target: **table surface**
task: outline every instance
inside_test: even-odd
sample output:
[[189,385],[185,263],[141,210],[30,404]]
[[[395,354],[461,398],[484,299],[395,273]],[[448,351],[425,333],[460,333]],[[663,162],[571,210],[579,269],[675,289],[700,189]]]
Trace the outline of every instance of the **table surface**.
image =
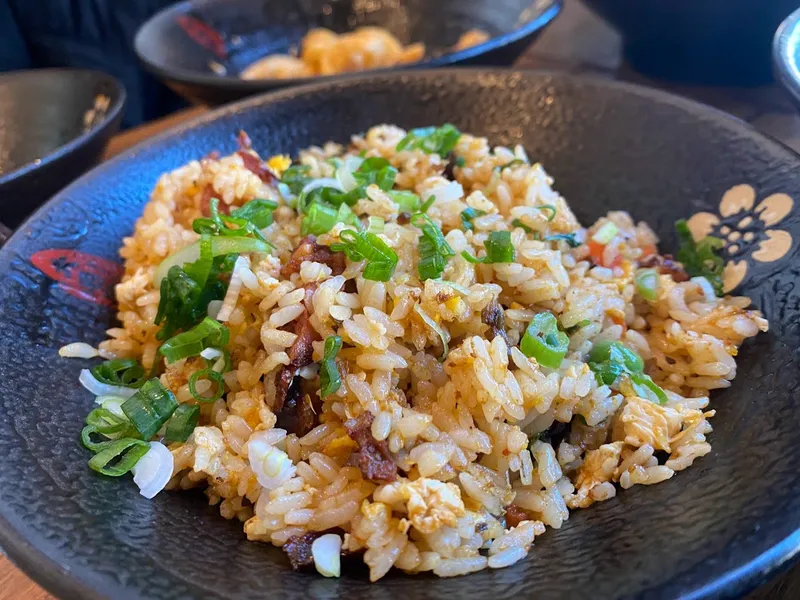
[[[621,58],[621,43],[617,34],[576,0],[566,0],[564,11],[540,38],[517,62],[518,67],[586,73],[659,87],[713,105],[738,117],[800,152],[800,118],[785,93],[776,86],[766,86],[757,88],[690,87],[673,85],[648,79],[630,69]],[[111,141],[105,155],[106,160],[159,132],[204,113],[208,109],[195,107],[120,134]],[[0,555],[0,600],[24,598],[28,600],[49,600],[53,598],[28,578],[5,557]],[[748,596],[747,600],[786,600],[800,598],[800,565]]]

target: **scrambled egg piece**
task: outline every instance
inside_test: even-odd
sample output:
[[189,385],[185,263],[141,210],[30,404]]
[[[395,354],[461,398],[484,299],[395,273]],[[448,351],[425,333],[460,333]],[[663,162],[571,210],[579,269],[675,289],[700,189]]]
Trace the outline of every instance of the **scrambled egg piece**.
[[285,155],[274,155],[268,159],[267,164],[269,168],[273,171],[280,177],[291,165],[291,160],[289,156]]
[[647,444],[658,450],[671,452],[670,439],[681,430],[683,416],[675,409],[659,405],[647,400],[636,397],[629,397],[624,407],[620,418],[625,434],[625,442],[637,447]]
[[459,488],[454,484],[426,478],[421,478],[414,481],[403,480],[390,484],[378,489],[374,494],[375,500],[391,505],[402,510],[403,504],[408,514],[408,520],[420,532],[426,534],[432,533],[444,526],[455,526],[458,518],[464,516],[465,508],[461,497]]

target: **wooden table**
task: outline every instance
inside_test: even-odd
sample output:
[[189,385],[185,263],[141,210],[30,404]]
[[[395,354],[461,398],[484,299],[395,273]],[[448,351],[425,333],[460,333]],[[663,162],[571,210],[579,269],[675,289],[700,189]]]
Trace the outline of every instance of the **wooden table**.
[[[746,121],[800,152],[800,118],[784,93],[774,85],[757,88],[683,87],[650,80],[629,69],[622,61],[620,40],[616,33],[575,0],[567,0],[564,11],[533,47],[522,56],[516,66],[526,68],[539,68],[592,74],[665,88],[673,92],[689,96],[727,111]],[[117,135],[111,142],[105,155],[107,159],[164,130],[205,112],[206,108],[196,107]],[[29,579],[4,556],[0,556],[0,600],[7,600],[23,598],[27,600],[50,600],[54,598]],[[750,595],[747,600],[792,600],[800,598],[800,567],[796,567]]]

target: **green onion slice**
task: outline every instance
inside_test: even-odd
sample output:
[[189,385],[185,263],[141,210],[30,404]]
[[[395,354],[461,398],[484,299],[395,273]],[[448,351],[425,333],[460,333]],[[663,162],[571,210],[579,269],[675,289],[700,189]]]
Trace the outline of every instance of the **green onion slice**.
[[422,213],[416,213],[411,220],[412,225],[422,230],[422,234],[419,239],[419,245],[420,261],[417,266],[419,276],[422,281],[441,277],[447,263],[447,259],[455,254],[452,248],[447,242],[440,228],[426,215]]
[[107,476],[118,477],[128,473],[131,469],[151,448],[147,442],[131,438],[123,438],[112,442],[100,449],[98,453],[88,461],[89,467],[95,471]]
[[[91,425],[86,425],[81,432],[81,442],[87,449],[95,453],[100,451],[110,445],[114,441],[108,439],[99,432],[95,426]],[[101,439],[101,441],[97,442],[92,439],[92,435],[100,435],[106,439]]]
[[320,380],[320,397],[324,398],[338,391],[341,385],[341,378],[335,358],[342,347],[342,339],[338,336],[328,336],[325,341],[323,359],[320,364],[319,374]]
[[301,235],[306,235],[310,234],[317,235],[321,235],[331,230],[337,222],[337,209],[321,202],[316,202],[309,207],[302,221],[301,230]]
[[460,213],[462,224],[463,229],[468,230],[473,230],[474,226],[472,222],[476,217],[482,216],[486,214],[486,212],[481,210],[470,207],[468,207]]
[[659,280],[659,276],[656,269],[648,268],[638,270],[634,278],[635,288],[641,297],[646,300],[651,302],[656,300],[658,296]]
[[200,412],[200,407],[196,405],[184,404],[180,404],[177,408],[168,421],[164,438],[165,442],[185,442],[196,427],[199,420]]
[[260,229],[264,229],[273,222],[273,211],[278,207],[277,203],[271,200],[263,199],[253,199],[240,207],[231,211],[231,216],[237,218],[241,218],[253,223],[254,226]]
[[462,251],[461,255],[468,261],[474,264],[478,264],[509,263],[514,261],[516,256],[514,247],[511,242],[511,236],[509,231],[494,231],[489,234],[488,238],[484,243],[486,250],[486,254],[483,258],[479,259],[473,256],[466,251]]
[[106,361],[101,364],[90,369],[91,374],[99,381],[104,384],[123,387],[138,388],[145,382],[146,376],[144,368],[134,359],[115,359]]
[[[255,253],[268,253],[272,247],[269,243],[258,239],[247,237],[235,237],[213,236],[211,240],[211,257],[217,257],[230,254]],[[188,263],[193,263],[201,258],[201,239],[164,259],[157,268],[153,278],[154,284],[159,285],[173,266],[182,266]]]
[[370,216],[368,219],[367,230],[369,233],[378,234],[383,233],[385,225],[384,219],[380,217]]
[[589,361],[595,363],[610,362],[622,363],[627,370],[634,373],[642,372],[644,368],[644,362],[640,355],[620,342],[615,341],[611,342],[605,341],[596,343],[589,354]]
[[144,440],[149,440],[159,431],[176,409],[178,404],[172,392],[163,386],[159,380],[155,378],[145,383],[137,392],[122,404],[121,409]]
[[86,420],[87,425],[93,427],[95,431],[107,437],[127,431],[130,427],[131,423],[126,418],[118,416],[106,408],[99,407],[94,409],[87,415]]
[[[210,368],[206,368],[195,372],[190,376],[188,384],[190,392],[194,399],[202,403],[212,403],[219,399],[223,396],[225,383],[224,378],[222,374]],[[201,379],[206,379],[215,384],[211,396],[206,396],[198,393],[196,388],[197,382]]]
[[420,198],[415,194],[409,191],[390,190],[387,193],[392,200],[397,204],[401,212],[413,213],[418,211],[421,204]]
[[169,339],[159,348],[159,352],[166,358],[168,363],[172,363],[178,360],[198,355],[207,348],[219,348],[225,346],[229,339],[229,330],[224,326],[210,317],[205,317],[202,321],[191,329]]
[[281,183],[287,186],[293,195],[299,195],[306,184],[312,180],[308,175],[311,169],[311,166],[299,164],[301,165],[293,165],[284,171],[281,178]]
[[365,279],[377,281],[390,281],[398,261],[397,253],[392,249],[376,234],[364,231],[358,231],[347,229],[340,233],[340,243],[331,244],[331,250],[335,252],[345,252],[351,261],[367,261],[362,275]]
[[429,127],[413,129],[397,144],[396,151],[419,149],[428,154],[435,153],[443,157],[449,154],[455,147],[461,136],[461,132],[451,124],[445,124],[440,127]]
[[564,332],[559,331],[556,317],[551,312],[545,312],[535,315],[528,327],[520,343],[520,350],[527,357],[536,359],[538,363],[547,368],[557,369],[560,365],[568,350],[569,338]]
[[424,214],[427,213],[428,209],[432,206],[436,199],[435,195],[431,195],[419,208],[419,212]]

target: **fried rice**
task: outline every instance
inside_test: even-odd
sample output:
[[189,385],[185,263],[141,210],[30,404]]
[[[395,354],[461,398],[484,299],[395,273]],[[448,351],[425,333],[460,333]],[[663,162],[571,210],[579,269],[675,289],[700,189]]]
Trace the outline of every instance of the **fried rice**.
[[[314,564],[323,575],[339,575],[338,553],[360,555],[376,582],[394,567],[409,573],[431,572],[443,577],[508,566],[524,558],[538,535],[563,525],[571,511],[613,498],[621,489],[664,482],[711,451],[709,391],[729,387],[736,374],[735,354],[745,339],[767,329],[767,322],[746,297],[714,296],[705,280],[683,276],[680,265],[658,271],[654,294],[641,294],[635,276],[657,253],[657,235],[644,223],[635,223],[626,212],[612,212],[584,229],[541,165],[529,161],[523,148],[491,147],[487,139],[462,133],[449,156],[398,146],[408,133],[395,125],[380,125],[352,138],[346,147],[333,142],[301,152],[295,161],[310,180],[335,178],[338,166],[370,157],[384,157],[397,171],[394,187],[433,201],[426,212],[453,251],[439,278],[420,279],[420,229],[387,191],[373,184],[351,209],[364,224],[370,216],[382,220],[379,237],[398,257],[388,282],[364,278],[364,262],[331,250],[354,225],[339,223],[315,238],[302,234],[304,215],[278,178],[293,163],[282,155],[262,161],[248,143],[230,156],[210,155],[161,176],[131,236],[123,241],[124,277],[116,288],[120,324],[98,348],[104,358],[136,358],[147,371],[156,366],[160,382],[181,404],[200,405],[199,423],[185,442],[171,442],[172,467],[167,490],[202,489],[224,518],[241,520],[247,539],[282,546],[297,569]],[[195,399],[211,386],[206,380],[189,389],[191,375],[207,366],[199,355],[165,364],[155,322],[161,297],[155,272],[165,259],[199,239],[192,222],[208,215],[210,197],[218,198],[223,215],[257,197],[277,202],[273,223],[261,231],[274,248],[271,253],[249,253],[237,258],[224,298],[210,304],[207,312],[229,329],[230,366],[224,373],[224,395],[211,403]],[[617,341],[637,354],[665,402],[642,396],[641,387],[604,382],[588,359],[593,347]],[[531,321],[541,313],[552,313],[569,346],[556,369],[545,366],[519,348]],[[510,232],[514,262],[471,262],[461,252],[481,257],[492,232]],[[334,364],[342,382],[337,390],[322,398],[319,376],[330,336],[342,338]],[[601,230],[614,236],[592,244]]]

